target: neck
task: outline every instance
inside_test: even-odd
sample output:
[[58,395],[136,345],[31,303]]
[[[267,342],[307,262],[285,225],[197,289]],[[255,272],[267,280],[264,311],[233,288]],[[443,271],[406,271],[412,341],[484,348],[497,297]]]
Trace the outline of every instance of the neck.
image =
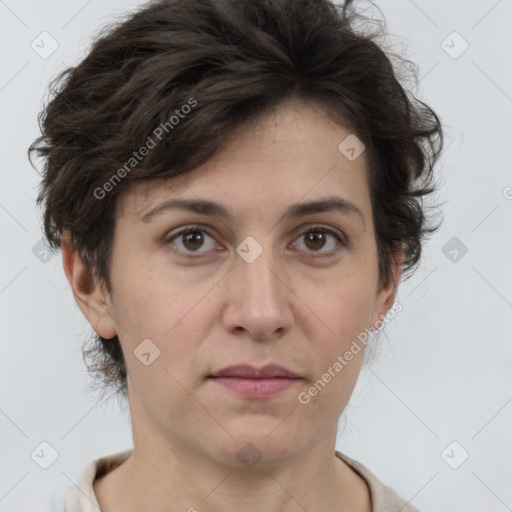
[[[369,489],[364,480],[343,461],[335,456],[336,426],[329,430],[311,446],[305,447],[293,454],[275,455],[276,446],[266,449],[260,445],[263,455],[255,464],[245,465],[235,458],[235,463],[229,456],[216,453],[224,448],[220,438],[219,447],[203,446],[201,450],[197,444],[180,436],[179,432],[164,431],[135,397],[130,401],[134,446],[133,453],[124,463],[93,484],[102,512],[139,512],[146,509],[155,512],[183,511],[214,512],[251,512],[264,510],[268,512],[318,512],[328,510],[343,512],[371,512]],[[219,431],[219,436],[227,434]]]
[[366,512],[371,510],[368,490],[365,483],[350,467],[334,455],[334,443],[329,439],[320,442],[312,449],[282,464],[259,467],[229,466],[199,454],[182,446],[178,449],[166,449],[153,442],[135,446],[133,454],[119,467],[94,484],[101,510],[107,512],[139,512],[144,509],[156,512],[167,512],[174,510],[209,512],[221,510],[227,512],[250,512],[264,510],[271,512],[284,512],[336,510],[342,512]]

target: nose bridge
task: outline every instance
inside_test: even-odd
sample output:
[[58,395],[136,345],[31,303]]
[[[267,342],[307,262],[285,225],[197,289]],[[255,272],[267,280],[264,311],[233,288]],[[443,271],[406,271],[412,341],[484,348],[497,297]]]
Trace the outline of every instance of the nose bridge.
[[282,268],[277,258],[270,242],[270,236],[266,236],[262,244],[250,236],[237,247],[237,259],[234,270],[231,302],[230,307],[234,313],[231,320],[251,332],[253,337],[263,337],[268,336],[277,329],[282,328],[291,320],[291,314],[287,303],[288,297],[285,277],[279,275]]
[[237,249],[239,259],[236,265],[237,279],[242,285],[244,291],[243,298],[251,300],[254,299],[263,299],[267,302],[276,300],[276,294],[279,294],[282,284],[276,275],[277,273],[276,268],[279,267],[270,243],[270,237],[266,237],[266,242],[263,246],[252,237],[248,237]]

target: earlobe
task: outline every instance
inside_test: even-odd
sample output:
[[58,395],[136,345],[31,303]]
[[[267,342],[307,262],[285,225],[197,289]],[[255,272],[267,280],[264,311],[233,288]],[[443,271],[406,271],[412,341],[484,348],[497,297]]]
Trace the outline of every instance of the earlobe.
[[72,290],[73,295],[77,304],[89,323],[96,333],[103,337],[108,339],[117,335],[114,319],[109,312],[108,295],[103,285],[97,281],[92,271],[83,261],[78,251],[71,242],[71,238],[68,231],[63,231],[61,238],[61,245],[62,259],[64,271]]

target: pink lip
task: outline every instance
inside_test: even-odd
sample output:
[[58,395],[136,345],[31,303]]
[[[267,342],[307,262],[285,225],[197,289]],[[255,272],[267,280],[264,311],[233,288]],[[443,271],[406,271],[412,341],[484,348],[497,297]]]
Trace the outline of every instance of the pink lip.
[[214,382],[237,393],[250,398],[265,398],[274,395],[291,387],[299,381],[300,377],[285,368],[272,364],[259,368],[247,365],[240,365],[227,367],[217,372],[213,375],[209,377]]

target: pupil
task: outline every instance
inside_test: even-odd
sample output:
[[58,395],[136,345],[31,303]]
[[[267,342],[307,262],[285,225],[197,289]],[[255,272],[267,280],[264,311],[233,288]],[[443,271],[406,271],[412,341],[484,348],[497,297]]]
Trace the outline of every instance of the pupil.
[[[313,232],[309,234],[308,241],[312,241],[313,243],[313,247],[311,248],[317,249],[322,248],[324,240],[324,234],[320,233],[316,235]],[[317,242],[320,241],[320,244],[315,246],[315,242]]]
[[[185,244],[188,248],[192,250],[200,248],[203,241],[202,233],[198,231],[193,231],[185,235]],[[308,243],[312,243],[311,248],[315,249],[319,249],[323,247],[323,243],[325,242],[323,233],[318,233],[310,232],[308,238]]]
[[[185,243],[186,247],[192,250],[200,247],[202,243],[202,237],[201,233],[197,231],[192,231],[194,232],[189,232],[185,237]],[[191,241],[191,246],[190,244]]]

